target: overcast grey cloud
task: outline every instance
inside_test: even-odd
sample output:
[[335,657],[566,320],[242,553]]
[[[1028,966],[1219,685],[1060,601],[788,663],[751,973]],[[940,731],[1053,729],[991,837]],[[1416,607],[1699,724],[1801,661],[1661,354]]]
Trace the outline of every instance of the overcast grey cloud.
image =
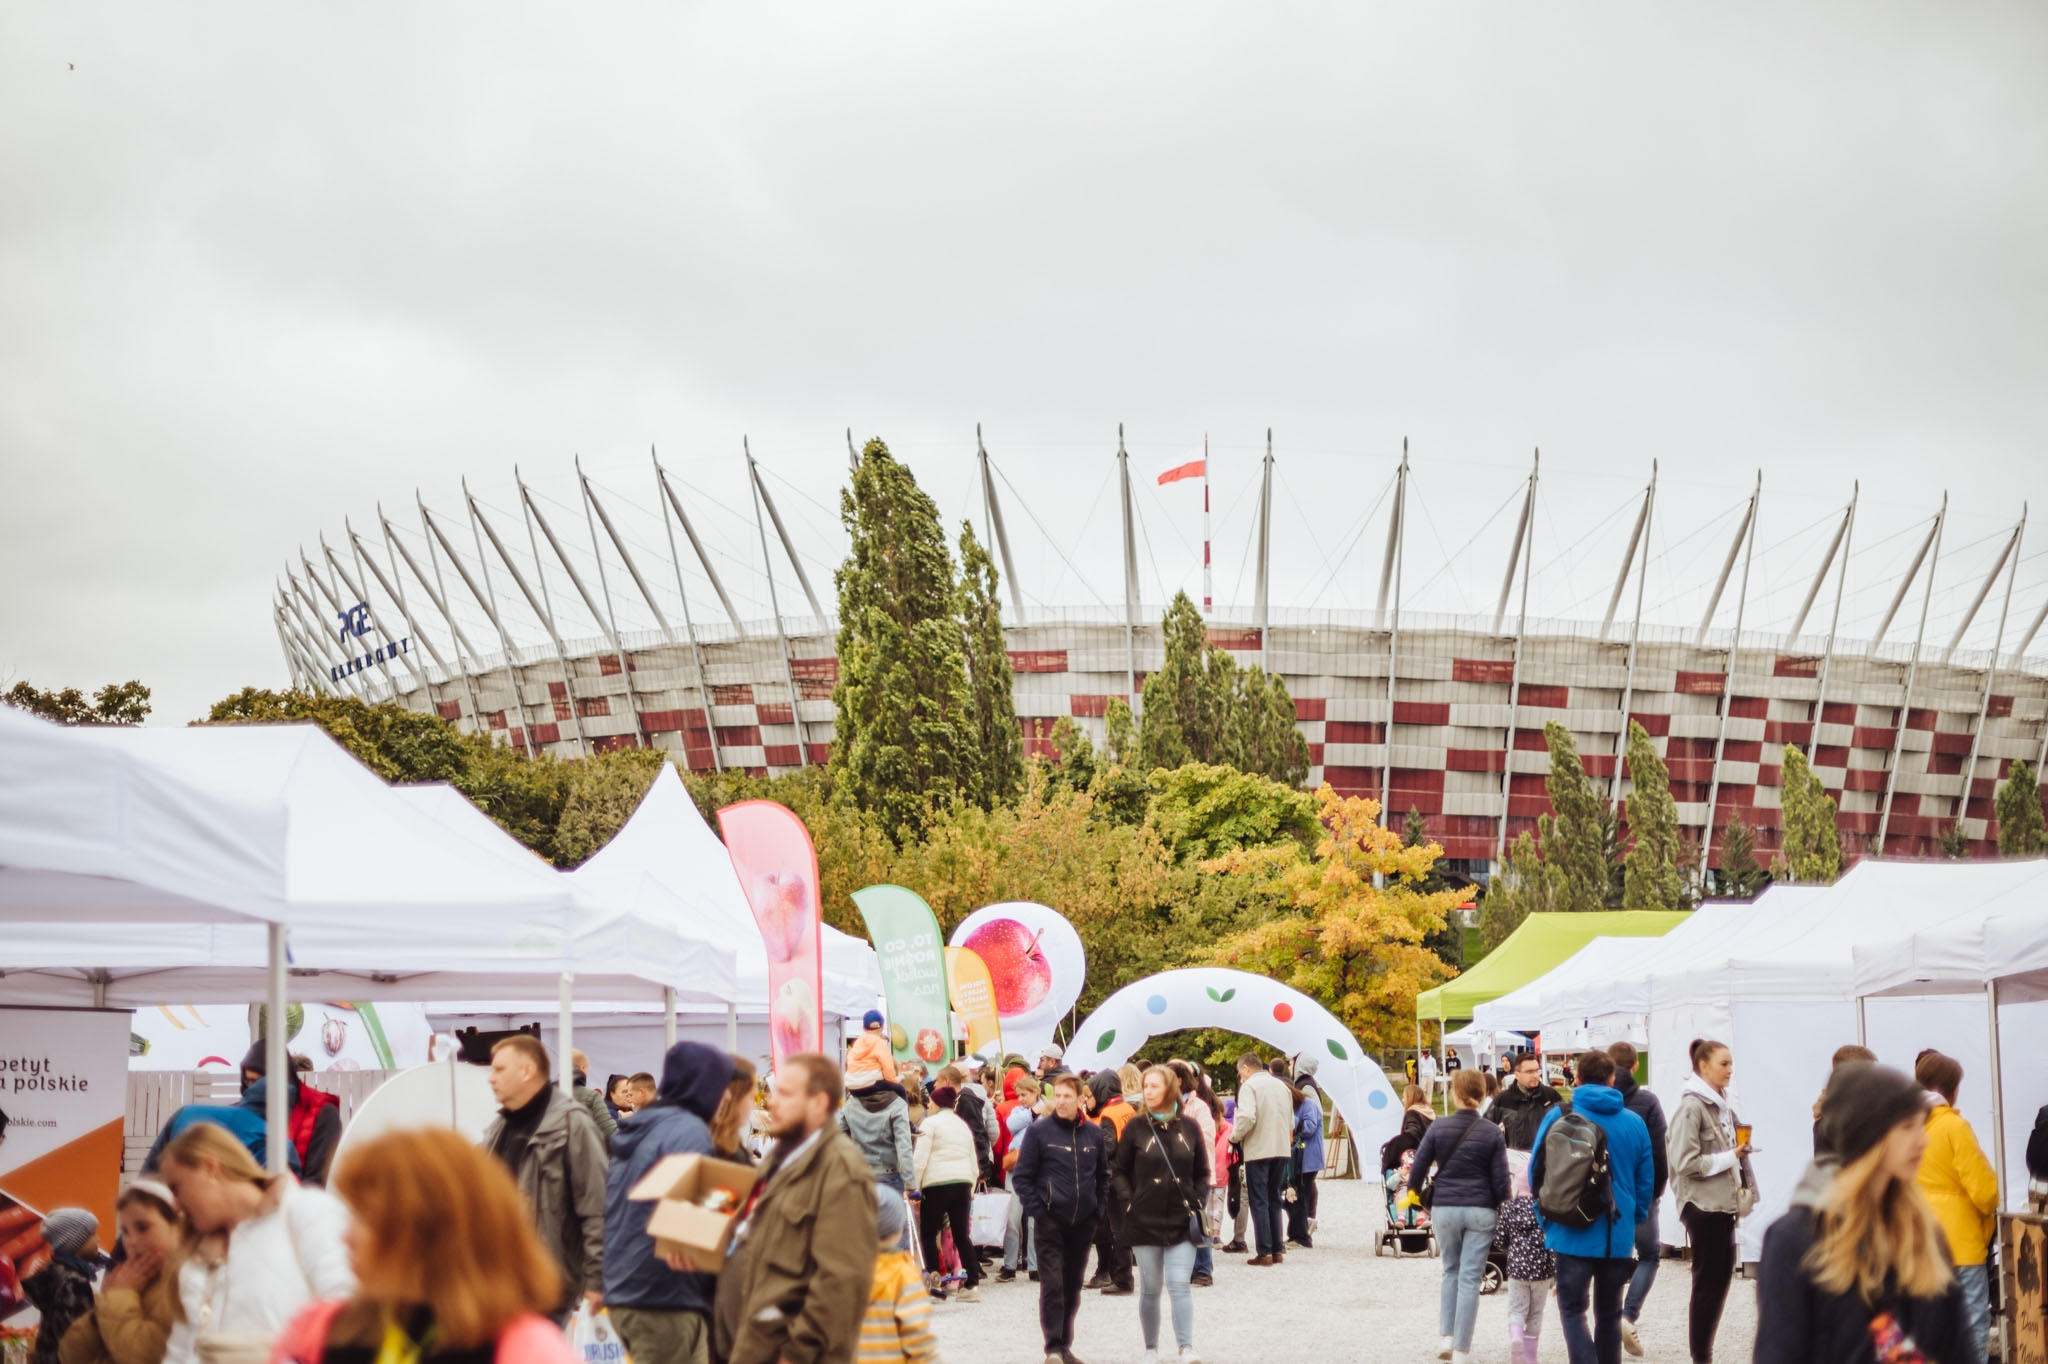
[[[1024,504],[1010,513],[1023,584],[1036,604],[1086,605],[1120,591],[1110,469],[1120,421],[1141,475],[1209,435],[1215,456],[1217,597],[1243,600],[1252,483],[1268,426],[1280,466],[1274,600],[1290,607],[1371,605],[1387,484],[1406,436],[1416,467],[1407,575],[1415,610],[1490,610],[1531,447],[1545,449],[1532,611],[1597,617],[1652,458],[1663,470],[1648,610],[1694,620],[1759,466],[1765,474],[1755,626],[1786,625],[1855,478],[1865,490],[1845,625],[1872,625],[1944,488],[1954,498],[1929,635],[1960,615],[2024,499],[2048,513],[2048,13],[2036,4],[1791,6],[801,6],[10,5],[0,18],[0,674],[51,685],[143,677],[173,722],[238,686],[285,681],[267,603],[285,561],[414,497],[456,511],[462,475],[490,507],[514,508],[511,466],[573,510],[572,454],[638,512],[633,535],[657,545],[648,446],[689,484],[737,594],[766,611],[739,450],[742,433],[768,469],[822,591],[839,548],[833,512],[847,429],[889,439],[954,518],[972,511],[974,423]],[[1182,488],[1143,491],[1147,597],[1198,583],[1199,516]],[[2020,565],[2015,615],[2048,597],[2048,526]]]

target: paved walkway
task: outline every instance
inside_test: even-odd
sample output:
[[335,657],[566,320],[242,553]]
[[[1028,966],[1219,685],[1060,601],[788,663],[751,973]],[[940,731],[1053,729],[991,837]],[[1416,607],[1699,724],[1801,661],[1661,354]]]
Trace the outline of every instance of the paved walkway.
[[[1347,1179],[1323,1184],[1316,1250],[1289,1253],[1282,1266],[1250,1269],[1242,1256],[1217,1256],[1216,1284],[1195,1291],[1197,1347],[1206,1364],[1291,1360],[1303,1364],[1387,1364],[1435,1361],[1440,1260],[1375,1258],[1373,1248],[1382,1218],[1380,1186]],[[1012,1284],[985,1281],[978,1304],[937,1303],[933,1319],[947,1364],[1036,1364],[1043,1358],[1037,1323],[1037,1286],[1020,1274]],[[1128,1364],[1143,1353],[1135,1298],[1108,1298],[1088,1292],[1078,1320],[1076,1354],[1088,1364]],[[1648,1364],[1686,1364],[1687,1264],[1666,1260],[1647,1301],[1640,1326]],[[1744,1361],[1751,1353],[1756,1322],[1754,1285],[1740,1279],[1733,1285],[1717,1344],[1717,1358]],[[1482,1297],[1472,1357],[1476,1364],[1507,1364],[1505,1294]],[[1553,1304],[1545,1323],[1540,1357],[1545,1364],[1562,1364],[1565,1354]],[[1162,1301],[1162,1354],[1173,1359],[1170,1315]]]

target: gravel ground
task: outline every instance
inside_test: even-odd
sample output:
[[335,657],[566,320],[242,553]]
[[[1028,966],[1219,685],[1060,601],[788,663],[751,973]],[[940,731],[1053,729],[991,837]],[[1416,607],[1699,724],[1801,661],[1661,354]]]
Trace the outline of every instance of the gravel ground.
[[[1207,1364],[1288,1359],[1367,1364],[1436,1360],[1439,1260],[1375,1258],[1374,1244],[1384,1216],[1379,1184],[1345,1179],[1322,1185],[1316,1249],[1290,1252],[1281,1267],[1249,1269],[1242,1256],[1218,1254],[1215,1286],[1195,1289],[1196,1346]],[[1037,1322],[1037,1287],[1021,1274],[1009,1285],[986,1279],[978,1303],[936,1303],[933,1318],[943,1357],[952,1364],[1037,1364],[1043,1356]],[[1087,1292],[1077,1323],[1076,1355],[1089,1364],[1117,1364],[1138,1359],[1143,1349],[1135,1297],[1110,1298]],[[1647,1362],[1685,1364],[1689,1269],[1683,1261],[1665,1260],[1639,1323]],[[1754,1285],[1739,1278],[1732,1288],[1718,1339],[1718,1358],[1738,1361],[1750,1356],[1756,1324]],[[1475,1364],[1507,1364],[1505,1293],[1482,1297],[1472,1355]],[[1544,1325],[1540,1359],[1562,1363],[1565,1354],[1554,1305]],[[1162,1301],[1162,1342],[1166,1359],[1173,1358],[1170,1316]]]

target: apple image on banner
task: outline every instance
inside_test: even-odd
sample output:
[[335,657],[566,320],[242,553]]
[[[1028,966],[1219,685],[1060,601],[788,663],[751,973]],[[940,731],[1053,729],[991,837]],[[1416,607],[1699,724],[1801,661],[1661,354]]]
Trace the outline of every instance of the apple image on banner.
[[1006,1049],[1028,1055],[1032,1049],[1054,1040],[1056,1026],[1065,1021],[1086,980],[1086,953],[1072,925],[1056,910],[1031,902],[1005,902],[982,907],[964,919],[951,934],[950,945],[975,951],[988,966]]
[[771,1007],[769,1019],[774,1054],[781,1056],[814,1049],[812,1039],[817,1013],[810,985],[803,981],[794,979],[783,982]]
[[772,962],[785,963],[795,959],[804,949],[814,917],[810,904],[810,888],[805,877],[793,868],[765,873],[756,882],[756,900],[766,952]]

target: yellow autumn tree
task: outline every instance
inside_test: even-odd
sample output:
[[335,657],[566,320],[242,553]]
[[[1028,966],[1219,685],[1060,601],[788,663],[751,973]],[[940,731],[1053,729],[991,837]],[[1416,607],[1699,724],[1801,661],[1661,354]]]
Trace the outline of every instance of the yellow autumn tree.
[[[1379,803],[1373,799],[1340,797],[1327,783],[1316,794],[1322,834],[1312,856],[1293,845],[1259,847],[1235,852],[1202,864],[1205,872],[1257,882],[1287,906],[1270,920],[1217,942],[1209,963],[1243,969],[1281,981],[1323,1004],[1372,1052],[1399,1045],[1412,1034],[1415,996],[1456,973],[1423,943],[1470,894],[1461,888],[1426,895],[1413,887],[1443,853],[1435,842],[1404,847],[1400,832],[1379,827]],[[1385,888],[1374,887],[1375,874],[1384,878]]]

